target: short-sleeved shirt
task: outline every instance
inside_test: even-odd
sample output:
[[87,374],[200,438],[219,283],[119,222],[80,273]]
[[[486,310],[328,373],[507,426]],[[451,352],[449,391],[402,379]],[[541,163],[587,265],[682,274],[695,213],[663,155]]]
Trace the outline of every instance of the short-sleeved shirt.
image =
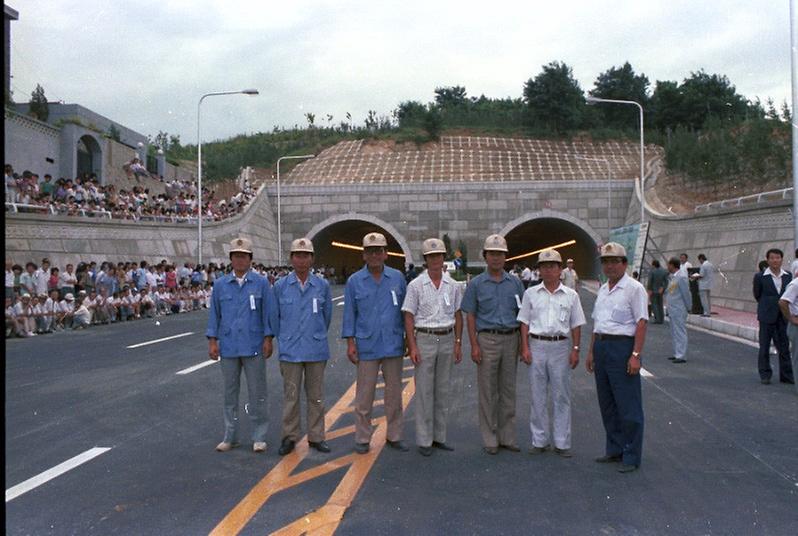
[[524,291],[522,283],[518,278],[510,276],[507,272],[503,270],[502,277],[498,282],[485,271],[472,279],[465,292],[461,305],[462,311],[475,315],[477,331],[493,329],[506,329],[517,328],[519,324],[517,317]]
[[439,286],[437,289],[426,271],[408,283],[406,296],[401,310],[410,313],[414,316],[414,323],[416,327],[428,329],[447,329],[454,326],[455,320],[455,313],[460,309],[463,295],[462,286],[452,278],[448,273],[444,272]]
[[572,289],[561,283],[555,291],[551,292],[542,284],[531,287],[524,292],[521,308],[517,316],[517,320],[529,326],[529,334],[549,336],[567,336],[571,330],[586,323],[585,317],[578,294]]
[[578,279],[577,272],[573,269],[567,267],[562,270],[561,275],[561,280],[566,287],[576,290],[576,283]]
[[780,300],[786,301],[789,305],[789,311],[791,315],[798,315],[798,279],[793,279],[787,286],[783,294],[781,295]]
[[714,266],[707,260],[701,264],[699,274],[701,276],[698,280],[698,286],[699,290],[711,290],[713,286],[714,280]]
[[594,323],[594,333],[634,336],[636,331],[637,323],[641,320],[648,320],[648,295],[642,284],[625,274],[610,291],[608,283],[604,283],[599,290],[592,316]]

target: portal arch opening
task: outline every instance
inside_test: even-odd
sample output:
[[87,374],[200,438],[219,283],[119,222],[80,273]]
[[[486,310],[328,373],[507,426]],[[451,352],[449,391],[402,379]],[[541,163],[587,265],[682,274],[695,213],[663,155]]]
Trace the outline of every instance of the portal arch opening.
[[335,268],[336,282],[342,282],[350,275],[364,266],[361,247],[364,236],[371,232],[379,232],[387,238],[389,254],[385,264],[401,271],[405,270],[406,265],[413,262],[406,240],[389,224],[363,215],[348,215],[344,217],[337,217],[326,221],[316,226],[308,233],[308,237],[313,241],[315,253],[315,265]]
[[565,218],[552,214],[531,214],[511,222],[502,232],[507,241],[509,250],[507,268],[512,269],[516,264],[533,267],[537,260],[538,254],[528,255],[526,254],[550,247],[560,245],[557,249],[565,262],[568,258],[572,258],[580,279],[597,279],[600,269],[597,251],[602,239],[588,225],[573,218]]

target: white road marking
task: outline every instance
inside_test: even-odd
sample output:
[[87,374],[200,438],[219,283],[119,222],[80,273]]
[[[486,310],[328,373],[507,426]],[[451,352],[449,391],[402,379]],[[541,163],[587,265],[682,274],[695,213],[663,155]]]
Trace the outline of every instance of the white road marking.
[[125,348],[130,349],[137,348],[170,340],[187,336],[195,334],[193,332],[187,332],[183,333],[146,342],[128,346]]
[[6,490],[6,503],[25,493],[45,483],[94,458],[110,450],[110,448],[100,447],[94,447],[44,472]]
[[344,306],[345,304],[345,302],[341,302],[336,305],[338,306]]
[[175,374],[180,375],[185,375],[205,367],[213,364],[218,363],[218,360],[208,360],[198,364],[179,371]]
[[339,296],[331,299],[333,300],[331,301],[336,301],[344,298],[344,295]]
[[642,377],[649,378],[653,378],[654,376],[653,374],[648,371],[644,368],[641,367],[639,371],[639,372]]

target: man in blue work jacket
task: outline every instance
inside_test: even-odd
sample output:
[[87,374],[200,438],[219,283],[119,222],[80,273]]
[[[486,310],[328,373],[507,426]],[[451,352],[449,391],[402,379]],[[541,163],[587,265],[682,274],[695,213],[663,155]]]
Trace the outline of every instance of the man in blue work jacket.
[[405,351],[403,315],[401,309],[406,293],[406,282],[402,273],[385,265],[387,257],[387,241],[384,235],[374,232],[366,235],[363,240],[363,257],[366,264],[363,268],[350,276],[346,284],[342,338],[347,339],[347,355],[350,361],[357,366],[357,377],[355,407],[355,452],[362,454],[368,453],[372,434],[371,417],[378,374],[381,368],[384,380],[384,407],[387,424],[386,438],[388,446],[401,451],[409,450],[401,439],[403,422],[402,395],[402,370]]
[[479,422],[484,452],[493,455],[501,448],[514,452],[521,451],[517,444],[515,424],[516,398],[516,378],[520,342],[518,314],[524,290],[519,278],[509,275],[504,269],[508,249],[505,237],[495,234],[487,237],[483,247],[483,257],[488,268],[472,280],[467,287],[460,307],[467,315],[467,326],[471,347],[471,358],[478,366]]
[[267,447],[265,438],[268,430],[266,367],[265,361],[272,354],[272,315],[275,309],[273,291],[268,281],[251,269],[252,257],[252,245],[250,240],[242,237],[232,240],[229,254],[233,270],[230,274],[216,280],[213,289],[206,335],[209,341],[209,357],[217,361],[221,356],[220,362],[224,383],[224,411],[225,431],[223,441],[216,446],[216,451],[225,452],[240,445],[237,441],[239,394],[241,369],[245,371],[249,401],[248,411],[253,426],[252,435],[254,452],[265,452]]
[[284,455],[292,452],[300,436],[300,397],[302,381],[304,375],[307,409],[308,445],[324,454],[330,452],[330,448],[325,440],[323,384],[326,363],[330,356],[327,335],[332,315],[332,300],[329,285],[323,278],[309,272],[314,260],[314,250],[312,242],[306,237],[292,241],[290,255],[293,272],[277,281],[274,286],[274,291],[277,308],[273,329],[278,345],[278,354],[284,386],[284,401],[282,425],[282,443],[278,453]]

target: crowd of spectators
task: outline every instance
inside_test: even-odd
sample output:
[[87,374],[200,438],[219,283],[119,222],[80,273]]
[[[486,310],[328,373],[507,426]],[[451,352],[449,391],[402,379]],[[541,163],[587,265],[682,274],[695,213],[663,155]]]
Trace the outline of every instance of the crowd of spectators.
[[[80,262],[76,266],[70,263],[61,269],[50,264],[49,259],[43,258],[40,265],[30,260],[23,266],[6,259],[5,274],[5,299],[6,337],[27,337],[70,329],[81,329],[94,325],[130,321],[201,310],[209,306],[214,281],[231,271],[231,265],[219,264],[195,265],[185,262],[181,267],[164,260],[155,265],[147,262]],[[288,266],[277,267],[254,264],[253,269],[273,282],[291,273]],[[329,275],[329,271],[323,267],[314,271],[321,276]]]
[[[56,214],[72,216],[103,217],[141,221],[196,222],[198,211],[197,187],[193,181],[165,180],[156,174],[151,177],[163,182],[164,193],[155,195],[147,188],[137,182],[126,189],[118,189],[113,185],[100,185],[95,174],[85,174],[72,180],[62,178],[55,180],[47,173],[41,180],[38,174],[26,170],[21,174],[15,173],[11,165],[5,164],[5,190],[6,210],[35,212],[44,211]],[[249,182],[245,182],[243,188],[229,199],[217,199],[213,190],[203,188],[203,219],[210,221],[219,221],[240,213],[255,196],[257,192]]]

